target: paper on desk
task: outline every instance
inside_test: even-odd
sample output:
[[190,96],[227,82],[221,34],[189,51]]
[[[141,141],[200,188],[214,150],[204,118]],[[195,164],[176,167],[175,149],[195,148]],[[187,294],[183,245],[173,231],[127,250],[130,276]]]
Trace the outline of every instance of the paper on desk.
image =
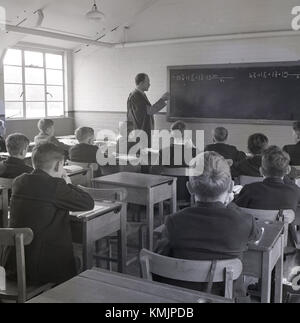
[[95,205],[94,209],[89,211],[77,212],[70,212],[71,217],[72,216],[77,216],[75,217],[80,218],[85,217],[94,213],[103,211],[110,208],[109,206],[101,205]]

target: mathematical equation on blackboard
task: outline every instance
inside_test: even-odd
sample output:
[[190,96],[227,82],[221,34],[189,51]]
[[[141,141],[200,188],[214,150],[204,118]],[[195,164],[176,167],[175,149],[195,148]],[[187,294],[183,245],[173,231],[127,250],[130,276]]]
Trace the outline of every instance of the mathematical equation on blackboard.
[[223,83],[227,80],[231,80],[235,79],[235,77],[229,76],[221,76],[217,74],[208,74],[200,73],[198,74],[194,73],[192,74],[177,74],[172,76],[172,78],[174,81],[181,82],[193,82],[212,81],[218,81],[222,83]]
[[[219,81],[220,83],[224,83],[227,81],[231,81],[237,78],[233,76],[223,76],[218,74],[212,73],[214,74],[197,73],[187,74],[181,73],[179,74],[172,75],[173,81],[180,82],[194,82],[215,81]],[[300,80],[300,73],[291,73],[287,71],[281,71],[278,70],[274,71],[252,71],[248,73],[249,80],[262,79],[286,79],[295,78]]]
[[277,71],[268,71],[250,72],[249,75],[249,79],[286,79],[293,78],[300,79],[300,72],[298,73],[290,73],[287,71],[279,71],[275,70]]

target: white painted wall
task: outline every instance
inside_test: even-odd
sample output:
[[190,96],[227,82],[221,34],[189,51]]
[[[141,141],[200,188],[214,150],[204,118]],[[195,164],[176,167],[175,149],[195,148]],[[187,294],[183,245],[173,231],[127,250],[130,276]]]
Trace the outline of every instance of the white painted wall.
[[[119,49],[95,49],[75,54],[74,59],[74,93],[75,123],[80,124],[76,116],[82,111],[88,111],[99,112],[103,111],[120,112],[126,112],[126,103],[129,92],[134,89],[134,76],[141,71],[150,74],[152,86],[148,94],[149,98],[153,102],[159,98],[161,94],[167,90],[167,66],[173,65],[214,64],[253,62],[295,61],[300,59],[300,44],[298,36],[281,38],[255,39],[172,45]],[[257,131],[266,133],[270,138],[272,144],[283,145],[293,141],[290,126],[276,126],[254,125],[250,123],[242,125],[225,124],[231,134],[231,142],[242,149],[246,149],[246,143],[249,135]],[[197,124],[188,125],[193,129],[204,129],[206,133],[206,143],[210,141],[212,130],[215,124]],[[101,120],[101,114],[94,114],[90,123],[94,125],[98,123],[102,127],[109,124],[105,113],[106,120]],[[165,128],[169,127],[164,116],[157,116],[157,128]]]

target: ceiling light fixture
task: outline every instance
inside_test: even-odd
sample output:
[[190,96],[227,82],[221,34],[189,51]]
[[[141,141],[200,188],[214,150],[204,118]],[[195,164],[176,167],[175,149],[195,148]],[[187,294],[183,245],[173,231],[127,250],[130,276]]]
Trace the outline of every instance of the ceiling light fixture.
[[99,10],[98,11],[98,7],[96,1],[97,0],[94,0],[94,3],[92,8],[86,15],[87,18],[93,20],[101,20],[105,18],[105,14]]

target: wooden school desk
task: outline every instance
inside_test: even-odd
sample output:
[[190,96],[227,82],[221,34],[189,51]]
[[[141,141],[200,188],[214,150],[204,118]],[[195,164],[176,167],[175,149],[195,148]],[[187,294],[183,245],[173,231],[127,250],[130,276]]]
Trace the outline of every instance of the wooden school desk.
[[[83,266],[84,270],[91,269],[93,266],[93,260],[95,252],[95,242],[112,234],[118,232],[118,269],[121,273],[126,271],[126,259],[127,255],[126,246],[126,210],[122,209],[122,204],[118,203],[104,203],[96,202],[94,211],[74,213],[71,213],[71,225],[73,241],[74,243],[82,245],[83,253]],[[103,208],[97,210],[97,207]]]
[[200,303],[233,303],[233,301],[224,298],[186,289],[154,282],[119,274],[97,269],[93,270],[87,271],[67,282],[29,301],[28,303],[109,303],[113,304],[126,303]]
[[244,254],[244,275],[255,277],[261,279],[261,303],[271,303],[272,270],[275,269],[275,294],[274,299],[275,303],[282,303],[282,291],[283,269],[284,245],[284,238],[283,234],[284,230],[284,223],[277,223],[269,224],[259,223],[259,227],[264,227],[265,232],[259,245],[250,244],[248,251]]
[[91,185],[91,180],[93,176],[93,173],[91,168],[84,168],[77,166],[64,166],[65,171],[66,170],[68,177],[70,177],[71,180],[73,185],[80,185],[88,187],[92,186]]
[[148,249],[152,251],[153,249],[154,210],[155,203],[159,205],[160,218],[163,218],[163,202],[167,200],[171,200],[171,214],[176,213],[177,209],[176,178],[162,176],[131,173],[118,173],[116,174],[110,175],[94,179],[92,181],[95,188],[106,189],[125,188],[127,191],[127,203],[146,206],[146,210],[149,240],[148,243]]

